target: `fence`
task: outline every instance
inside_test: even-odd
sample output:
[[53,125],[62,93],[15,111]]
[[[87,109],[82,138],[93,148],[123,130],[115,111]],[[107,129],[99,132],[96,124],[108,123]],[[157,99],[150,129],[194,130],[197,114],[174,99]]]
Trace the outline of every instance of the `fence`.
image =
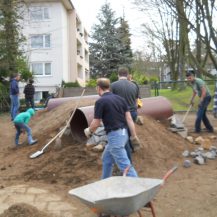
[[[81,87],[73,87],[71,88],[64,88],[59,92],[62,92],[62,96],[65,97],[70,97],[79,96],[81,93],[83,88]],[[143,98],[150,97],[151,95],[151,89],[149,85],[140,85],[139,88],[140,86],[140,90],[141,98]],[[97,88],[87,87],[85,93],[85,95],[95,95],[97,94],[96,89]]]
[[[70,88],[60,88],[58,92],[58,97],[69,97],[80,96],[83,89],[82,87],[74,87]],[[10,107],[10,99],[8,91],[0,89],[0,112],[2,112],[9,111]],[[140,88],[140,93],[142,98],[150,97],[151,95],[151,89],[149,85],[141,85]],[[84,95],[95,95],[97,94],[96,89],[97,88],[87,87]]]

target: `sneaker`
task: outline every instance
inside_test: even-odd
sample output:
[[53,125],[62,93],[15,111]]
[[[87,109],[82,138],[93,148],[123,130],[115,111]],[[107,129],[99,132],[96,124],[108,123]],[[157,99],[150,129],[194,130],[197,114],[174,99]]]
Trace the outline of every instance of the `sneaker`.
[[16,145],[16,147],[22,145],[21,143],[14,144]]
[[201,129],[205,132],[213,133],[214,131],[214,129],[210,129],[204,128],[205,129]]
[[33,145],[37,143],[39,141],[37,140],[32,140],[32,142],[28,145]]

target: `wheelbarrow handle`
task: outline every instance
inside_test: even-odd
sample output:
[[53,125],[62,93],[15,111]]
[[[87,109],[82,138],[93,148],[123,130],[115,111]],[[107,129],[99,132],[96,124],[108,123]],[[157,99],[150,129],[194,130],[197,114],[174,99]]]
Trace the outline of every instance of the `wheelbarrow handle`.
[[164,175],[163,180],[163,182],[164,180],[163,185],[165,182],[171,174],[172,174],[177,170],[178,166],[175,166],[172,168]]

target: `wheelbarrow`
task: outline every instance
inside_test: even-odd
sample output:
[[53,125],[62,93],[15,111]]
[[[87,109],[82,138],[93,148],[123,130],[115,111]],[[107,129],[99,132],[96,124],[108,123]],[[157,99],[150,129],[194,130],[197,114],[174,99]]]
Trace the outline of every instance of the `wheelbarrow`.
[[69,193],[70,195],[75,197],[85,204],[93,211],[98,214],[99,217],[102,216],[101,213],[106,214],[106,216],[128,216],[136,212],[142,217],[141,213],[139,210],[144,207],[150,207],[152,212],[153,217],[155,217],[154,207],[151,201],[153,200],[155,196],[163,185],[166,180],[177,168],[177,166],[175,166],[165,174],[165,176],[161,179],[143,178],[120,176],[116,176],[105,179],[80,187],[70,190]]

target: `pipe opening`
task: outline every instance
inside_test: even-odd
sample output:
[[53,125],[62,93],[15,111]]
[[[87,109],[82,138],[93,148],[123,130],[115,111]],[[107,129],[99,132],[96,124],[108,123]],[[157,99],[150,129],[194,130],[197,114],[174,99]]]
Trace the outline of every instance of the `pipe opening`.
[[84,133],[84,129],[88,127],[88,123],[86,118],[84,114],[81,110],[77,109],[76,109],[75,113],[70,123],[70,126],[73,139],[77,140],[77,141],[81,142],[85,140],[86,140],[85,134]]

